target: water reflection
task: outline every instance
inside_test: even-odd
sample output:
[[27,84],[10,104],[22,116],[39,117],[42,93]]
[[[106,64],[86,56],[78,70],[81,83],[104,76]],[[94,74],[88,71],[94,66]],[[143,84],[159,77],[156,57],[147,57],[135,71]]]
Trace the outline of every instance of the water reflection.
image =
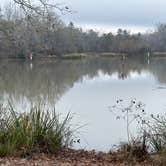
[[82,138],[81,145],[77,145],[78,148],[82,148],[102,150],[108,150],[113,144],[124,140],[126,136],[124,129],[125,124],[117,122],[108,110],[108,107],[114,103],[117,98],[129,99],[136,98],[146,104],[146,109],[151,113],[161,112],[164,111],[166,92],[164,88],[166,83],[166,59],[151,59],[148,61],[145,59],[127,59],[123,61],[121,59],[99,58],[87,58],[89,59],[77,60],[39,61],[30,62],[8,60],[0,62],[0,96],[5,99],[9,98],[12,99],[15,104],[25,108],[29,102],[33,101],[43,100],[54,106],[56,104],[57,109],[61,112],[66,113],[70,110],[76,113],[79,118],[74,122],[80,121],[84,123],[89,123]]
[[33,101],[37,97],[41,97],[47,100],[51,103],[55,102],[67,91],[77,82],[87,78],[92,79],[96,77],[106,77],[110,76],[110,80],[118,75],[118,79],[124,80],[128,78],[139,77],[146,76],[149,72],[149,76],[151,73],[155,79],[160,83],[165,84],[166,82],[165,72],[166,66],[166,60],[161,59],[157,60],[153,60],[149,66],[144,60],[135,61],[130,59],[123,61],[115,59],[109,59],[103,58],[101,59],[97,58],[95,59],[89,59],[77,61],[66,61],[46,62],[42,61],[38,62],[30,63],[19,61],[14,61],[0,62],[0,93],[2,97],[5,94],[12,96],[18,100],[21,100],[23,96]]

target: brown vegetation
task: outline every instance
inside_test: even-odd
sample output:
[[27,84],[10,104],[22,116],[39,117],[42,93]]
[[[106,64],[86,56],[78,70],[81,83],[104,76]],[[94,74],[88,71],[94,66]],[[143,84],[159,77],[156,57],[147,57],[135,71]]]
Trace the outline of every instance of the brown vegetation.
[[59,151],[58,153],[54,155],[40,154],[35,154],[32,156],[28,156],[24,158],[16,157],[1,158],[0,160],[0,164],[3,165],[37,165],[37,166],[41,165],[48,166],[46,165],[63,166],[111,166],[122,166],[129,165],[140,166],[144,165],[145,166],[149,166],[153,163],[149,160],[138,162],[136,160],[130,161],[131,162],[126,161],[126,154],[124,153],[108,153],[98,152],[98,153],[94,151],[89,152],[81,150],[77,151],[75,150],[67,149],[65,150]]

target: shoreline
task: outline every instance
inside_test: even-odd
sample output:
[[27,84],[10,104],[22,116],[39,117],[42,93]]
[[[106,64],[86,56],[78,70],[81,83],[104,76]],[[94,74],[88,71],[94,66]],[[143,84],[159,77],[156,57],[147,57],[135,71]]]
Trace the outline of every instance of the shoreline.
[[25,57],[13,56],[9,56],[5,57],[5,56],[0,57],[0,59],[11,59],[22,60],[26,60],[30,61],[44,59],[54,59],[59,60],[59,59],[63,60],[67,59],[65,60],[72,59],[70,60],[78,59],[82,59],[91,57],[108,58],[123,58],[123,59],[127,57],[138,58],[140,54],[142,57],[147,58],[145,57],[152,58],[166,58],[166,52],[152,52],[148,57],[148,53],[137,53],[129,54],[125,53],[111,52],[106,52],[94,53],[86,52],[84,53],[72,53],[60,55],[61,56],[55,55],[41,55],[37,54],[31,59]]
[[21,157],[13,157],[15,156],[0,158],[0,165],[5,165],[3,166],[10,165],[28,165],[26,166],[33,165],[42,165],[47,166],[51,165],[58,166],[78,166],[97,166],[97,165],[101,166],[105,165],[106,166],[124,166],[129,165],[142,166],[144,165],[149,166],[153,165],[153,163],[150,158],[143,161],[138,161],[134,159],[131,160],[133,161],[128,161],[126,157],[126,153],[122,152],[116,152],[108,153],[91,151],[77,150],[67,149],[65,149],[60,151],[55,154],[51,154],[37,153],[30,155],[25,154],[25,156]]

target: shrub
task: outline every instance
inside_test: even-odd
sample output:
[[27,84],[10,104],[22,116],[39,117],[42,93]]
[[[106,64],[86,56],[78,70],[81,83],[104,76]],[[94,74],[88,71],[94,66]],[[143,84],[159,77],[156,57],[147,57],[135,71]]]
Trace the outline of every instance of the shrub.
[[166,118],[165,116],[161,116],[157,115],[158,116],[151,115],[152,120],[150,121],[152,122],[147,124],[148,132],[149,141],[153,151],[157,152],[161,152],[165,151],[166,153]]

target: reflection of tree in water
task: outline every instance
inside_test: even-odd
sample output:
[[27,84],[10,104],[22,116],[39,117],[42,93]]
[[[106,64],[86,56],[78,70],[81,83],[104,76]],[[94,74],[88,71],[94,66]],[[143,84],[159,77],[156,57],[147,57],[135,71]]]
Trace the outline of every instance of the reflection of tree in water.
[[125,60],[122,60],[121,65],[121,71],[118,76],[118,78],[124,80],[126,77],[127,79],[127,73],[125,71]]
[[73,77],[68,75],[68,70],[67,66],[65,66],[60,69],[58,63],[52,64],[45,64],[39,63],[33,64],[33,68],[31,69],[29,63],[15,62],[11,62],[13,63],[8,63],[5,65],[1,65],[0,87],[0,91],[1,95],[5,95],[6,94],[16,100],[20,100],[20,101],[25,97],[32,101],[40,99],[51,102],[52,103],[56,102],[63,93],[71,87],[73,83],[72,78]]
[[166,59],[164,58],[155,58],[151,60],[150,66],[150,70],[156,78],[157,79],[159,83],[164,84],[166,84]]
[[115,73],[118,73],[120,79],[124,79],[130,76],[130,72],[137,72],[139,75],[141,72],[146,70],[153,73],[160,82],[166,83],[166,77],[162,77],[165,75],[166,61],[160,60],[154,60],[149,66],[145,60],[137,59],[138,60],[129,59],[122,61],[121,59],[105,58],[88,58],[90,59],[76,60],[61,60],[54,62],[45,62],[43,61],[33,62],[33,66],[29,63],[20,61],[4,62],[0,61],[0,96],[9,96],[16,101],[20,101],[26,98],[26,99],[34,101],[40,99],[47,101],[53,104],[58,101],[63,94],[73,87],[74,83],[80,81],[86,76],[90,78],[97,77],[100,70],[104,74],[111,75]]

